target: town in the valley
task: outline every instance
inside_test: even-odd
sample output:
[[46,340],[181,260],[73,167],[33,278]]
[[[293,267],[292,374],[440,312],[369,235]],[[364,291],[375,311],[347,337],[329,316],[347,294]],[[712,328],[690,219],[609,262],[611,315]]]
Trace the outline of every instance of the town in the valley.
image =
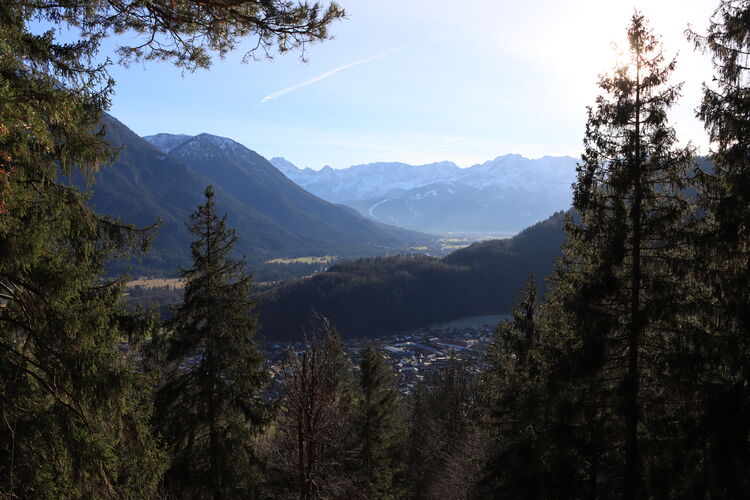
[[[472,372],[479,372],[483,366],[486,352],[492,341],[498,322],[507,317],[503,315],[482,316],[371,339],[356,338],[343,340],[345,351],[357,368],[360,358],[360,353],[368,344],[377,346],[390,363],[397,378],[398,390],[405,395],[411,395],[420,381],[427,380],[441,370],[456,362],[463,364]],[[305,344],[298,342],[271,342],[266,345],[269,368],[272,379],[271,397],[277,396],[283,386],[283,359],[290,350],[301,350]]]

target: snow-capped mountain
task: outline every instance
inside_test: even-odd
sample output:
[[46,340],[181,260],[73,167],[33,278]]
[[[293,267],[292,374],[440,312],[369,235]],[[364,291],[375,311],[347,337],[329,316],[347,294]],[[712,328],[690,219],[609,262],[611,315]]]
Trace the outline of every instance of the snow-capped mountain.
[[301,170],[283,158],[276,157],[269,161],[294,182],[328,201],[344,203],[355,200],[365,200],[388,195],[394,195],[435,182],[450,181],[459,176],[462,169],[450,161],[423,165],[412,165],[397,162],[364,164],[338,170],[327,166],[318,171],[307,168]]
[[148,137],[146,140],[156,147],[158,149],[164,153],[168,153],[183,143],[186,142],[192,138],[192,136],[183,134],[178,134],[160,133]]
[[300,169],[283,158],[274,158],[270,161],[289,178],[309,191],[327,200],[352,206],[365,215],[379,221],[424,231],[443,232],[488,232],[512,234],[535,222],[545,219],[550,213],[569,208],[572,200],[572,184],[575,180],[575,168],[577,160],[571,157],[545,157],[531,160],[519,155],[509,154],[466,168],[460,168],[452,162],[443,162],[424,165],[411,165],[403,163],[374,163],[337,170],[327,167],[317,171],[308,168]]

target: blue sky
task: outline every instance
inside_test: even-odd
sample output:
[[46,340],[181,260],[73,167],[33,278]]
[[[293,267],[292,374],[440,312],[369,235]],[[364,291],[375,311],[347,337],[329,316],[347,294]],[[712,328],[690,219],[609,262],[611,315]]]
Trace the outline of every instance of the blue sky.
[[233,138],[268,158],[281,155],[301,167],[319,168],[327,164],[336,168],[376,161],[402,161],[416,163],[451,160],[464,167],[511,152],[531,157],[580,154],[585,121],[585,107],[594,101],[597,74],[606,71],[616,59],[611,42],[621,43],[633,7],[641,9],[664,42],[666,55],[679,54],[675,81],[686,80],[681,104],[671,116],[681,139],[706,147],[705,133],[692,114],[699,101],[701,81],[712,78],[708,57],[695,53],[682,34],[689,23],[703,31],[717,2],[710,0],[653,0],[646,2],[603,0],[560,1],[538,0],[525,2],[465,0],[459,3],[440,0],[342,0],[349,18],[330,26],[334,39],[308,47],[305,64],[297,54],[286,54],[271,60],[241,64],[242,49],[215,64],[210,70],[184,74],[164,62],[110,68],[117,84],[111,113],[140,135],[164,132],[195,134],[205,132]]

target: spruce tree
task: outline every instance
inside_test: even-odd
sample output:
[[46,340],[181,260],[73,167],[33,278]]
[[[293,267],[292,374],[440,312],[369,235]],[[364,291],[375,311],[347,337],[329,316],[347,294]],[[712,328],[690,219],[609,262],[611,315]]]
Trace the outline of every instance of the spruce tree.
[[[7,0],[0,2],[0,269],[0,451],[0,495],[16,498],[142,498],[151,496],[163,468],[143,421],[150,413],[149,391],[135,367],[139,342],[149,333],[149,321],[124,313],[120,304],[122,280],[101,280],[107,260],[114,255],[129,255],[144,248],[147,234],[96,214],[87,204],[87,196],[70,181],[71,177],[91,179],[100,167],[113,159],[115,151],[105,140],[105,130],[98,124],[102,111],[108,109],[113,83],[99,57],[100,44],[107,36],[128,31],[140,35],[134,45],[121,47],[122,60],[167,59],[189,70],[209,65],[212,54],[223,55],[243,38],[255,34],[262,49],[290,50],[327,37],[327,25],[344,14],[335,4],[328,6],[274,2],[175,1]],[[60,31],[78,38],[70,42],[56,40]],[[46,24],[47,32],[33,33]]]
[[434,376],[429,382],[431,386],[428,391],[429,411],[429,428],[433,435],[428,450],[431,456],[429,460],[434,466],[426,496],[428,498],[465,498],[469,497],[483,465],[488,444],[482,429],[478,427],[477,379],[470,366],[452,357],[449,365]]
[[247,497],[257,485],[257,477],[252,476],[255,464],[251,442],[266,420],[261,394],[267,382],[264,359],[256,346],[257,317],[254,300],[250,296],[252,278],[245,273],[244,262],[230,257],[237,239],[233,231],[227,227],[226,216],[220,217],[216,214],[213,190],[210,186],[205,190],[206,201],[191,217],[189,228],[195,239],[192,244],[193,268],[181,271],[185,282],[185,299],[167,326],[171,333],[167,361],[170,372],[167,382],[158,391],[156,402],[156,422],[173,460],[166,476],[167,489],[182,497],[223,499]]
[[537,333],[536,317],[537,313],[537,297],[538,287],[535,276],[531,275],[524,285],[518,298],[516,306],[512,308],[511,313],[512,321],[504,321],[499,324],[496,332],[495,339],[489,353],[489,358],[494,361],[495,356],[503,357],[506,353],[512,355],[521,367],[526,367],[530,352],[534,349]]
[[424,382],[420,381],[410,399],[410,412],[408,421],[409,431],[407,446],[406,477],[409,489],[408,498],[419,500],[427,499],[429,486],[434,469],[435,454],[432,450],[436,447],[432,416],[429,411],[428,390]]
[[400,469],[403,452],[399,429],[401,425],[398,394],[395,384],[395,378],[383,355],[373,345],[369,345],[363,350],[360,366],[360,399],[357,411],[356,424],[356,431],[362,475],[367,498],[378,498],[383,499],[396,498],[398,494]]
[[704,84],[704,95],[697,114],[704,123],[711,142],[710,167],[696,170],[699,212],[696,220],[694,277],[701,286],[689,318],[694,329],[689,337],[677,347],[683,362],[674,366],[688,392],[692,406],[685,405],[685,448],[691,450],[684,474],[686,487],[703,495],[718,498],[742,498],[750,495],[750,408],[750,311],[750,187],[750,68],[748,64],[750,49],[750,3],[746,0],[723,0],[713,14],[706,35],[690,32],[689,36],[697,46],[711,55],[714,68],[713,82]]
[[[601,76],[599,84],[604,93],[589,110],[582,158],[574,191],[574,205],[579,221],[570,216],[567,224],[568,240],[554,283],[553,301],[557,301],[558,369],[557,384],[567,379],[567,395],[560,400],[558,423],[577,428],[575,451],[581,463],[575,470],[581,475],[574,484],[586,486],[589,495],[639,497],[645,486],[644,451],[651,446],[643,437],[656,438],[656,417],[662,414],[665,394],[655,382],[667,343],[680,334],[675,317],[681,282],[677,271],[683,242],[681,228],[689,206],[682,195],[692,158],[691,149],[676,147],[676,136],[667,119],[667,112],[679,96],[681,86],[668,83],[676,61],[665,62],[660,43],[641,14],[635,13],[628,28],[629,60],[609,75]],[[564,455],[572,450],[558,449]]]
[[101,279],[107,259],[139,249],[146,234],[96,214],[88,207],[86,195],[68,181],[75,172],[90,176],[112,158],[112,149],[104,142],[98,122],[100,111],[107,105],[112,86],[99,67],[87,64],[95,52],[95,43],[56,44],[52,32],[36,35],[27,29],[33,15],[40,13],[28,2],[10,1],[0,3],[0,212],[0,421],[0,495],[16,498],[121,498],[153,494],[162,466],[144,421],[149,412],[148,391],[142,392],[133,354],[148,331],[147,325],[124,311],[121,303],[122,281]]
[[544,383],[545,365],[538,344],[539,326],[536,278],[532,275],[524,286],[511,313],[512,319],[503,321],[499,324],[487,355],[488,366],[484,374],[485,400],[488,406],[487,419],[490,426],[493,444],[479,490],[488,496],[507,498],[545,498],[544,463],[544,451],[546,430],[546,387]]

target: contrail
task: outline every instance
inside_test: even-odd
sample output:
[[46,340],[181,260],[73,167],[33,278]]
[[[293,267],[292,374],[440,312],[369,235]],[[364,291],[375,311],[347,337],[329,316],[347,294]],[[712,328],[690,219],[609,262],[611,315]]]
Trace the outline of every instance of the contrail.
[[384,57],[407,48],[413,44],[409,44],[396,48],[392,49],[386,52],[376,55],[351,63],[341,66],[313,78],[288,88],[271,93],[262,99],[258,104],[259,106],[268,101],[279,97],[329,77],[336,73],[349,68]]

